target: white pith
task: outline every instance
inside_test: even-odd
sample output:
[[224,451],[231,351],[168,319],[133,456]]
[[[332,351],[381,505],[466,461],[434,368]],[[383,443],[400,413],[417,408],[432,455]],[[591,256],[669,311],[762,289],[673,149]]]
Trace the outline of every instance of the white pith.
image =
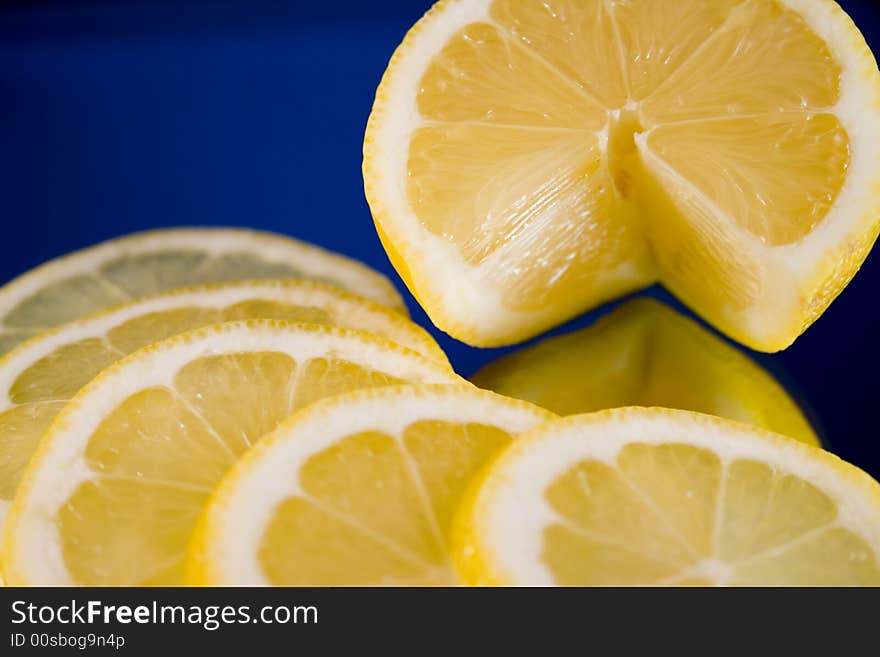
[[533,406],[469,387],[412,386],[404,388],[359,391],[319,402],[293,417],[248,453],[223,480],[216,490],[206,517],[207,529],[206,552],[197,555],[214,583],[220,585],[270,585],[257,560],[260,542],[279,503],[292,496],[303,494],[298,485],[296,474],[307,460],[347,436],[366,431],[379,431],[400,440],[405,428],[417,421],[436,420],[453,423],[479,423],[498,427],[513,435],[518,435],[552,418],[551,414]]
[[[656,444],[680,443],[709,449],[726,465],[737,459],[749,459],[765,463],[776,470],[800,477],[826,493],[837,505],[836,526],[843,527],[864,538],[880,559],[880,498],[875,483],[866,475],[829,454],[787,438],[752,429],[740,424],[694,413],[661,409],[630,408],[571,417],[544,425],[528,433],[499,459],[479,493],[472,518],[475,540],[484,559],[504,581],[541,586],[552,586],[556,580],[541,558],[543,529],[560,518],[546,500],[545,493],[551,483],[583,460],[596,460],[614,467],[620,450],[631,443]],[[849,469],[846,475],[841,475],[841,468]]]
[[[473,22],[486,22],[507,33],[488,16],[492,0],[453,0],[427,14],[407,36],[386,72],[373,110],[364,147],[367,193],[375,218],[409,267],[413,290],[425,306],[444,308],[445,320],[463,326],[489,344],[502,344],[529,336],[565,318],[554,308],[526,311],[513,310],[502,304],[502,293],[486,275],[497,258],[491,257],[478,266],[468,264],[454,244],[424,228],[407,199],[407,161],[411,136],[424,122],[416,106],[419,84],[430,62],[458,30]],[[851,161],[847,179],[824,219],[800,241],[780,246],[768,245],[720,213],[717,221],[726,227],[736,244],[756,264],[760,295],[754,304],[742,310],[723,308],[723,322],[745,326],[732,337],[759,336],[764,343],[777,345],[781,336],[800,332],[796,325],[825,283],[830,261],[846,258],[857,238],[871,233],[880,213],[880,98],[880,87],[876,83],[876,64],[847,16],[831,0],[778,0],[801,14],[813,31],[825,41],[842,70],[839,102],[832,108],[821,109],[835,114],[850,137]],[[633,289],[651,282],[631,263],[624,262],[614,271],[601,272],[597,287],[612,279]],[[641,158],[652,158],[646,142],[652,126],[634,136]],[[639,104],[629,100],[625,109],[637,112]],[[607,128],[599,135],[600,143],[607,143]],[[673,290],[689,303],[686,291]],[[789,326],[778,325],[790,317]],[[502,247],[493,256],[504,255]],[[611,109],[609,119],[619,110]]]
[[101,477],[86,465],[83,454],[93,433],[110,412],[131,396],[147,387],[165,387],[173,390],[175,374],[186,364],[201,357],[244,352],[279,352],[302,362],[316,358],[341,359],[406,380],[440,384],[461,383],[461,379],[441,366],[401,347],[358,331],[259,320],[206,327],[143,349],[106,370],[86,387],[66,406],[45,435],[20,487],[5,528],[4,545],[14,544],[14,551],[3,554],[5,574],[13,573],[32,584],[56,585],[73,584],[61,552],[61,541],[55,519],[58,510],[83,482]]

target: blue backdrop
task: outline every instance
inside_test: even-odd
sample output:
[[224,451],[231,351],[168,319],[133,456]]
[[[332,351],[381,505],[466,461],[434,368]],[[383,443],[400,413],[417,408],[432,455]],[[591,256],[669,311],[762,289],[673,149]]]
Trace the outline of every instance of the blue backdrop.
[[[68,2],[7,3],[0,11],[0,198],[3,204],[0,282],[55,256],[126,232],[172,225],[242,225],[284,232],[354,256],[397,279],[376,237],[364,197],[360,170],[362,135],[375,90],[390,55],[408,28],[431,4],[425,0],[334,2],[186,2]],[[850,286],[813,327],[783,354],[758,357],[810,407],[832,449],[880,478],[880,437],[877,430],[880,308],[880,252],[876,249]],[[876,0],[841,0],[875,50],[880,52],[880,12]],[[472,349],[434,331],[460,373],[468,375],[503,351]],[[427,327],[431,323],[408,295],[414,318]],[[595,313],[560,329],[567,330],[593,321]],[[650,293],[669,299],[661,290]]]

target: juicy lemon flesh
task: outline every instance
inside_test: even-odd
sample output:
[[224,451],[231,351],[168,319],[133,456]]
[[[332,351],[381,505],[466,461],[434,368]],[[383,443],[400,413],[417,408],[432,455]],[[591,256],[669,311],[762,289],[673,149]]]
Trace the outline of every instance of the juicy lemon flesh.
[[321,357],[300,362],[283,353],[268,351],[202,357],[181,367],[175,374],[172,387],[150,387],[129,397],[104,419],[88,441],[84,457],[90,473],[60,508],[58,522],[63,558],[74,582],[87,585],[169,585],[182,583],[184,554],[192,529],[212,489],[241,453],[295,410],[319,398],[355,389],[403,383],[400,379],[342,360]]
[[870,545],[840,522],[835,501],[811,483],[753,460],[737,458],[725,463],[712,451],[690,445],[629,443],[612,463],[586,459],[576,464],[546,488],[545,497],[555,517],[543,530],[540,557],[559,584],[570,585],[879,585],[880,569]]
[[570,304],[569,316],[621,291],[660,280],[724,330],[767,290],[749,242],[778,246],[797,242],[822,222],[845,182],[850,156],[848,135],[832,111],[838,99],[841,70],[826,46],[798,14],[775,0],[686,0],[674,3],[652,0],[610,4],[601,0],[552,0],[540,3],[496,0],[489,5],[489,21],[466,25],[437,53],[418,84],[417,105],[422,121],[410,139],[407,166],[407,198],[424,229],[452,243],[474,274],[497,290],[504,307],[517,312]]
[[21,479],[22,474],[27,465],[39,439],[45,432],[66,403],[62,402],[39,402],[22,404],[0,415],[0,501],[10,503]]
[[640,298],[626,303],[591,326],[571,334],[545,340],[537,345],[501,358],[477,373],[472,379],[475,384],[505,395],[528,401],[561,415],[571,415],[625,406],[663,407],[694,411],[741,421],[792,437],[809,444],[819,445],[820,441],[796,403],[773,377],[741,352],[675,311],[647,298]]
[[0,472],[4,475],[0,484],[0,501],[10,501],[21,478],[22,473],[45,430],[66,402],[107,366],[142,347],[185,332],[215,323],[248,319],[273,319],[329,325],[336,324],[330,314],[321,308],[253,298],[224,308],[188,307],[159,311],[134,318],[111,329],[104,338],[89,338],[61,346],[23,371],[9,389],[10,400],[16,406],[0,414]]
[[304,277],[304,273],[292,265],[269,262],[252,253],[243,251],[212,255],[206,252],[192,249],[178,249],[119,256],[102,264],[95,273],[81,273],[52,283],[23,299],[3,317],[4,331],[0,337],[0,354],[4,353],[20,342],[47,329],[134,299],[185,286],[241,280],[278,278],[287,279]]
[[257,557],[267,579],[274,585],[448,585],[456,583],[448,542],[455,511],[471,477],[513,440],[511,435],[495,426],[473,423],[463,424],[437,420],[422,420],[408,425],[399,437],[378,431],[353,433],[340,439],[333,445],[309,457],[297,474],[300,492],[279,503],[261,539]]

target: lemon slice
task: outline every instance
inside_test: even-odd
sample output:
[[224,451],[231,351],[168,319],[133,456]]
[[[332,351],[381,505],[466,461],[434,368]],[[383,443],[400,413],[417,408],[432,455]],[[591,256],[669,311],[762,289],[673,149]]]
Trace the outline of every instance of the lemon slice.
[[332,325],[373,333],[413,350],[451,369],[442,351],[425,331],[399,314],[375,303],[326,285],[308,281],[251,281],[189,288],[162,294],[70,323],[25,342],[0,360],[0,524],[0,528],[26,465],[42,434],[70,398],[103,369],[124,356],[144,346],[193,329],[225,321],[249,319],[276,319]]
[[176,228],[140,233],[109,241],[56,259],[27,272],[0,289],[0,355],[27,338],[63,323],[142,297],[176,288],[206,283],[265,278],[306,278],[324,281],[404,312],[402,299],[388,279],[361,263],[310,244],[279,235],[244,229],[214,228]]
[[517,435],[555,416],[537,407],[469,387],[449,386],[409,386],[353,392],[319,402],[292,417],[239,461],[214,492],[191,543],[188,574],[191,583],[205,585],[431,585],[456,583],[448,546],[449,528],[462,494],[473,476]]
[[587,328],[567,335],[547,339],[535,345],[502,357],[486,366],[471,378],[474,384],[502,394],[532,402],[561,415],[570,415],[623,406],[655,406],[702,412],[745,422],[819,446],[820,442],[798,405],[772,376],[746,355],[672,309],[650,298],[639,298],[625,303]]
[[826,452],[775,434],[707,415],[663,409],[628,408],[572,417],[548,423],[524,435],[492,465],[481,484],[463,505],[455,530],[457,563],[467,582],[484,584],[575,585],[880,585],[880,484],[861,471]]
[[412,28],[393,56],[379,88],[365,137],[363,170],[367,197],[381,238],[397,270],[439,328],[471,344],[490,347],[523,340],[622,293],[660,281],[718,329],[753,348],[771,352],[787,346],[820,315],[862,264],[880,227],[880,75],[870,50],[849,17],[831,0],[443,0]]
[[413,382],[454,383],[462,381],[444,366],[384,340],[359,332],[315,325],[256,320],[209,326],[144,348],[107,369],[78,393],[49,427],[22,480],[5,527],[2,560],[7,584],[94,585],[175,584],[181,582],[183,557],[192,528],[213,487],[246,448],[274,428],[293,411],[323,397],[355,389]]

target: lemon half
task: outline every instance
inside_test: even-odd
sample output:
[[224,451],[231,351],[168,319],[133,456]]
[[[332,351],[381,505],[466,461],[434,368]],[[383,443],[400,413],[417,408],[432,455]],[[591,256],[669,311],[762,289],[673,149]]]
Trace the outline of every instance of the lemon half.
[[880,214],[880,72],[860,32],[835,2],[824,0],[441,0],[412,28],[392,58],[379,87],[365,136],[363,169],[366,192],[378,232],[396,268],[436,324],[456,338],[481,347],[518,342],[626,292],[660,281],[705,319],[735,340],[762,351],[782,350],[818,317],[857,271],[877,237]]

